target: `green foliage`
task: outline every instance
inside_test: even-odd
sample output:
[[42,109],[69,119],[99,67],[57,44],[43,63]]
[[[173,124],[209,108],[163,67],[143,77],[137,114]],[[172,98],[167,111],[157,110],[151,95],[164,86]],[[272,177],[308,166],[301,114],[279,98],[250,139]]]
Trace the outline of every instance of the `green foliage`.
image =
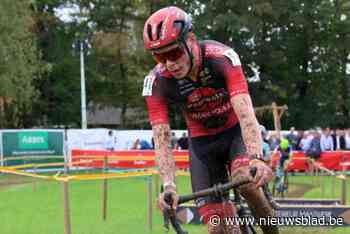
[[0,127],[23,127],[31,124],[29,119],[27,119],[32,108],[33,100],[37,97],[38,93],[33,86],[33,82],[40,78],[40,74],[44,70],[40,61],[39,55],[31,29],[32,25],[31,14],[28,2],[19,0],[15,1],[5,0],[0,2],[0,90],[1,103],[0,104]]
[[[197,34],[205,38],[215,39],[231,46],[240,54],[247,77],[254,75],[250,67],[256,67],[260,73],[260,82],[250,84],[251,93],[256,106],[271,104],[274,100],[279,104],[287,104],[289,108],[288,118],[283,121],[285,129],[288,125],[294,125],[298,128],[308,128],[316,126],[337,126],[342,127],[350,125],[349,119],[350,115],[349,106],[350,76],[344,72],[346,65],[349,61],[349,30],[350,26],[348,9],[349,1],[307,0],[283,1],[271,0],[241,1],[211,1],[201,0],[196,4],[206,6],[198,14],[198,9],[192,9]],[[272,127],[271,117],[265,117],[262,122]]]
[[[127,112],[131,110],[146,120],[146,110],[141,93],[143,78],[154,65],[151,56],[144,51],[142,38],[143,24],[150,14],[160,8],[170,5],[177,5],[189,12],[193,18],[195,32],[200,39],[213,39],[233,47],[240,55],[245,73],[248,78],[255,75],[254,69],[259,72],[260,82],[250,82],[250,89],[255,106],[267,105],[274,101],[278,104],[287,104],[289,108],[288,115],[282,119],[283,129],[293,125],[299,128],[308,128],[316,126],[346,127],[350,125],[350,75],[346,71],[350,58],[350,5],[349,0],[295,0],[291,1],[269,0],[200,0],[196,1],[176,0],[145,1],[141,0],[112,0],[108,1],[92,0],[32,0],[32,15],[28,13],[24,1],[14,1],[14,5],[7,0],[1,2],[1,26],[7,33],[2,33],[0,51],[0,96],[10,97],[14,105],[6,112],[18,115],[15,122],[29,125],[33,124],[50,125],[80,125],[80,74],[79,55],[74,47],[77,40],[84,39],[88,45],[85,56],[87,88],[87,101],[90,105],[111,106],[122,109],[122,128],[133,127],[150,127],[143,122],[133,123],[135,117],[128,117]],[[57,11],[74,7],[80,10],[66,23],[57,17]],[[184,123],[176,110],[171,110],[171,123],[176,128],[185,128]],[[266,114],[258,119],[269,128],[273,127],[271,115]],[[38,53],[35,47],[36,42],[46,66],[38,66]],[[35,40],[31,37],[30,28],[35,34]],[[16,30],[21,23],[24,30]],[[18,42],[10,43],[13,37]],[[43,78],[36,79],[41,73]],[[19,13],[22,17],[13,17]],[[40,99],[31,98],[39,95]],[[35,102],[33,112],[31,105]],[[6,122],[7,127],[12,125]]]

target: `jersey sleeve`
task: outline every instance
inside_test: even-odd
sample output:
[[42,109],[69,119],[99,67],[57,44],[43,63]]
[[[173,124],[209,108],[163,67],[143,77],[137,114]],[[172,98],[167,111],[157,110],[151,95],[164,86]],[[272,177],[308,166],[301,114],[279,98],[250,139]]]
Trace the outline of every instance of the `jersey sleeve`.
[[169,123],[168,116],[168,112],[167,105],[164,99],[158,96],[147,96],[146,99],[147,108],[148,110],[149,120],[152,126],[154,125],[161,124],[167,124]]
[[161,88],[159,84],[159,79],[154,72],[152,72],[147,76],[145,77],[144,82],[143,91],[142,93],[145,98],[148,112],[149,120],[152,126],[154,125],[161,124],[167,124],[169,123],[168,116],[168,109],[167,102],[165,98],[161,93]]
[[237,53],[232,49],[228,49],[224,52],[224,56],[222,58],[221,66],[225,79],[226,83],[230,96],[231,97],[232,97],[238,94],[245,93],[249,93],[248,89],[248,85],[246,80],[242,69],[240,60]]

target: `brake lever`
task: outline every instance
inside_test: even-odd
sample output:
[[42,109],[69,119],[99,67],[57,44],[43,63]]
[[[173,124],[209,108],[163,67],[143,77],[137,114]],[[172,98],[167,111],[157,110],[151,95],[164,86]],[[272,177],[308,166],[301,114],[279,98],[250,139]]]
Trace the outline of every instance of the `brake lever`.
[[[164,227],[167,233],[169,230],[169,219],[173,228],[177,234],[188,234],[188,232],[183,230],[176,218],[176,211],[172,208],[164,210],[163,214],[164,220]],[[171,208],[173,204],[173,200],[172,198],[171,193],[165,193],[164,196],[164,200]]]
[[[274,199],[270,190],[268,186],[268,183],[265,183],[262,187],[263,192],[265,196],[271,205],[273,209],[277,210],[278,208],[279,210],[279,206],[278,204]],[[257,168],[256,167],[252,167],[250,170],[250,173],[252,177],[255,177],[257,170]]]

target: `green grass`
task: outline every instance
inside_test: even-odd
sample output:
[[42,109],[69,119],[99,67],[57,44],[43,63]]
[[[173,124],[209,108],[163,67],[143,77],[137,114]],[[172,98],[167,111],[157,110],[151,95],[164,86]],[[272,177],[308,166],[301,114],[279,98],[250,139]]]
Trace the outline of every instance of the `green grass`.
[[[70,195],[72,231],[73,234],[113,234],[146,233],[159,234],[164,233],[162,226],[162,218],[158,210],[154,209],[153,222],[153,230],[149,232],[147,226],[147,180],[144,178],[128,178],[126,179],[117,179],[109,180],[108,203],[108,214],[107,221],[102,221],[102,181],[75,181],[70,183]],[[0,188],[0,217],[1,223],[0,234],[60,234],[64,233],[62,184],[55,182],[46,182],[40,181],[35,192],[33,192],[32,184],[30,183],[4,188]],[[350,233],[350,228],[294,228],[282,229],[281,234],[309,234],[313,233],[318,234],[329,233],[331,234]],[[190,192],[189,177],[178,177],[178,184],[180,193],[184,194]],[[202,225],[185,225],[185,229],[192,234],[206,233],[206,227]],[[307,177],[298,176],[291,178],[291,182],[313,182]],[[306,194],[306,197],[320,197],[320,193],[316,189]],[[0,183],[6,180],[5,175],[0,175]],[[153,202],[155,205],[155,198]]]
[[[309,184],[313,186],[313,189],[305,193],[303,197],[306,198],[311,198],[334,199],[340,199],[341,197],[341,180],[337,179],[333,179],[333,177],[327,176],[320,177],[300,176],[289,176],[290,190],[292,191],[298,188],[293,184]],[[350,179],[347,179],[347,189],[348,187],[347,196],[347,204],[350,205]]]

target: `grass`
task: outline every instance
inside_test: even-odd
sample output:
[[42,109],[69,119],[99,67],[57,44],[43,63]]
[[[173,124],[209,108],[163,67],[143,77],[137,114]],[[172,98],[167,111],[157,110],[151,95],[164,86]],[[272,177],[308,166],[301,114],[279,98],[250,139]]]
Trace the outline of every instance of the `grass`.
[[[127,178],[125,179],[119,179],[109,180],[108,203],[108,212],[106,221],[102,221],[102,181],[74,181],[70,183],[70,196],[72,231],[73,234],[111,234],[148,233],[157,234],[164,233],[162,226],[162,217],[158,211],[154,209],[153,222],[153,230],[148,232],[147,223],[147,180],[144,178]],[[50,182],[40,181],[35,192],[33,192],[32,184],[28,183],[4,188],[0,188],[0,206],[1,234],[60,234],[64,233],[62,186],[59,182]],[[281,230],[281,234],[309,234],[313,233],[321,234],[325,233],[336,234],[350,233],[350,228],[338,227],[340,228],[300,228],[290,227]],[[179,177],[178,182],[180,193],[184,194],[190,192],[189,180],[188,177]],[[185,225],[185,229],[192,234],[206,233],[206,227],[202,225]],[[291,182],[313,183],[310,177],[296,176],[291,178]],[[304,195],[307,197],[320,197],[320,190],[317,188]],[[0,183],[7,180],[8,176],[0,175]],[[332,180],[327,181],[328,189],[330,188]],[[331,194],[326,195],[330,198]]]
[[[295,184],[308,184],[313,188],[305,193],[304,193],[303,197],[306,198],[311,198],[334,199],[340,199],[341,197],[341,180],[328,176],[317,177],[305,176],[289,176],[290,189],[291,191],[292,192],[297,189]],[[347,202],[347,204],[350,204],[350,195],[348,191]],[[350,188],[350,181],[348,178],[347,183],[347,188]]]

